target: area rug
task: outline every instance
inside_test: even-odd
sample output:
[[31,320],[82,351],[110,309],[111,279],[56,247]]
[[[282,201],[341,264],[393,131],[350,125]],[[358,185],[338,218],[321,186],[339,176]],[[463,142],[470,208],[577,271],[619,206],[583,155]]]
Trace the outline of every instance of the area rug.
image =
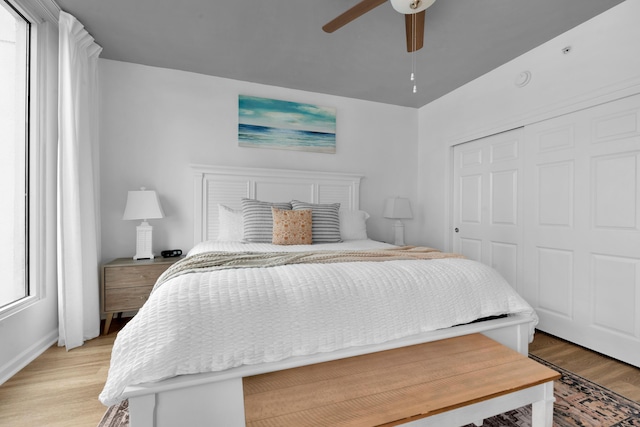
[[103,416],[97,427],[128,427],[129,423],[128,400],[123,400],[120,404],[109,407]]
[[[554,427],[633,427],[640,426],[640,403],[632,401],[620,395],[577,375],[536,357],[530,354],[531,358],[561,373],[562,378],[554,383],[554,392],[556,399],[554,406]],[[524,407],[493,417],[484,420],[483,427],[531,427],[531,404]],[[128,402],[124,400],[121,404],[110,407],[97,427],[129,427]],[[474,427],[473,423],[464,427]]]

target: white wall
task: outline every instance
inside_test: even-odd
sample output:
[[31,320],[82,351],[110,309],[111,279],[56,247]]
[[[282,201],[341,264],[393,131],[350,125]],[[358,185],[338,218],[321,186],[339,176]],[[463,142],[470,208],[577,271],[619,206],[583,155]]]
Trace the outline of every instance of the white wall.
[[[451,232],[449,223],[450,207],[450,180],[451,146],[460,143],[521,126],[631,94],[640,92],[640,56],[637,51],[640,40],[640,26],[637,21],[640,14],[640,0],[627,0],[621,4],[433,102],[419,110],[419,172],[418,177],[419,207],[425,216],[420,223],[421,240],[433,247],[449,249]],[[528,85],[518,89],[514,83],[516,76],[528,69],[533,77]],[[562,48],[571,46],[570,54],[562,54]]]
[[[132,256],[135,252],[135,221],[122,221],[127,191],[143,186],[158,191],[167,218],[149,221],[154,227],[154,251],[177,248],[187,251],[193,245],[193,185],[189,164],[202,164],[350,172],[364,175],[361,187],[361,207],[372,215],[368,223],[369,237],[381,240],[392,240],[392,221],[381,217],[385,198],[394,195],[406,196],[416,201],[417,193],[417,110],[408,108],[238,81],[167,69],[101,59],[99,65],[101,90],[100,127],[102,256],[104,261],[119,257]],[[237,141],[238,94],[251,95],[335,107],[337,111],[337,154],[326,154],[279,150],[240,148]],[[405,225],[407,244],[416,243],[417,220],[408,220]]]

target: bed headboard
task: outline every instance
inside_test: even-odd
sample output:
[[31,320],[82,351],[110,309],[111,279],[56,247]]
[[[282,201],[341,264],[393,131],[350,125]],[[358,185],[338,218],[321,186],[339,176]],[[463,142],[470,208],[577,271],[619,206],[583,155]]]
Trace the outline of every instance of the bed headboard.
[[192,165],[194,177],[194,244],[216,238],[218,234],[218,204],[223,204],[234,209],[240,209],[242,197],[275,202],[286,202],[294,199],[311,203],[340,203],[343,210],[359,210],[359,189],[362,176],[355,174],[309,171],[218,166]]

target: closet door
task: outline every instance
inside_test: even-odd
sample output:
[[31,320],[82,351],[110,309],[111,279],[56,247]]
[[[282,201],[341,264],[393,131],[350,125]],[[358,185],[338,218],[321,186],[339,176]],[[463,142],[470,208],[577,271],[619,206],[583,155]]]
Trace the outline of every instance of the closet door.
[[634,96],[525,127],[525,170],[524,297],[534,306],[540,317],[540,329],[640,367],[640,96]]
[[519,288],[523,269],[521,244],[522,238],[522,160],[521,151],[523,132],[521,128],[458,145],[453,148],[453,226],[452,235],[453,251],[491,266],[500,272],[515,289]]

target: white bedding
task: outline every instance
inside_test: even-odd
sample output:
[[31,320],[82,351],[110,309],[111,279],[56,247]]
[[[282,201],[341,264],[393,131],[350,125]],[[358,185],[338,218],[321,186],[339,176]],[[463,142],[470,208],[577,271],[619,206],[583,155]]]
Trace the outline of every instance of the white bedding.
[[[427,260],[290,265],[270,268],[231,269],[199,273],[191,273],[171,279],[155,290],[139,312],[118,335],[114,344],[108,378],[100,397],[103,404],[111,405],[120,401],[126,386],[161,380],[178,375],[224,370],[242,365],[276,361],[291,357],[378,343],[469,322],[487,316],[515,313],[529,314],[536,320],[531,323],[531,337],[537,320],[535,312],[496,271],[480,263],[464,259]],[[227,251],[284,251],[377,249],[392,246],[368,240],[331,244],[286,247],[264,244],[248,244],[229,242],[204,243],[195,248],[189,254],[212,250]]]

